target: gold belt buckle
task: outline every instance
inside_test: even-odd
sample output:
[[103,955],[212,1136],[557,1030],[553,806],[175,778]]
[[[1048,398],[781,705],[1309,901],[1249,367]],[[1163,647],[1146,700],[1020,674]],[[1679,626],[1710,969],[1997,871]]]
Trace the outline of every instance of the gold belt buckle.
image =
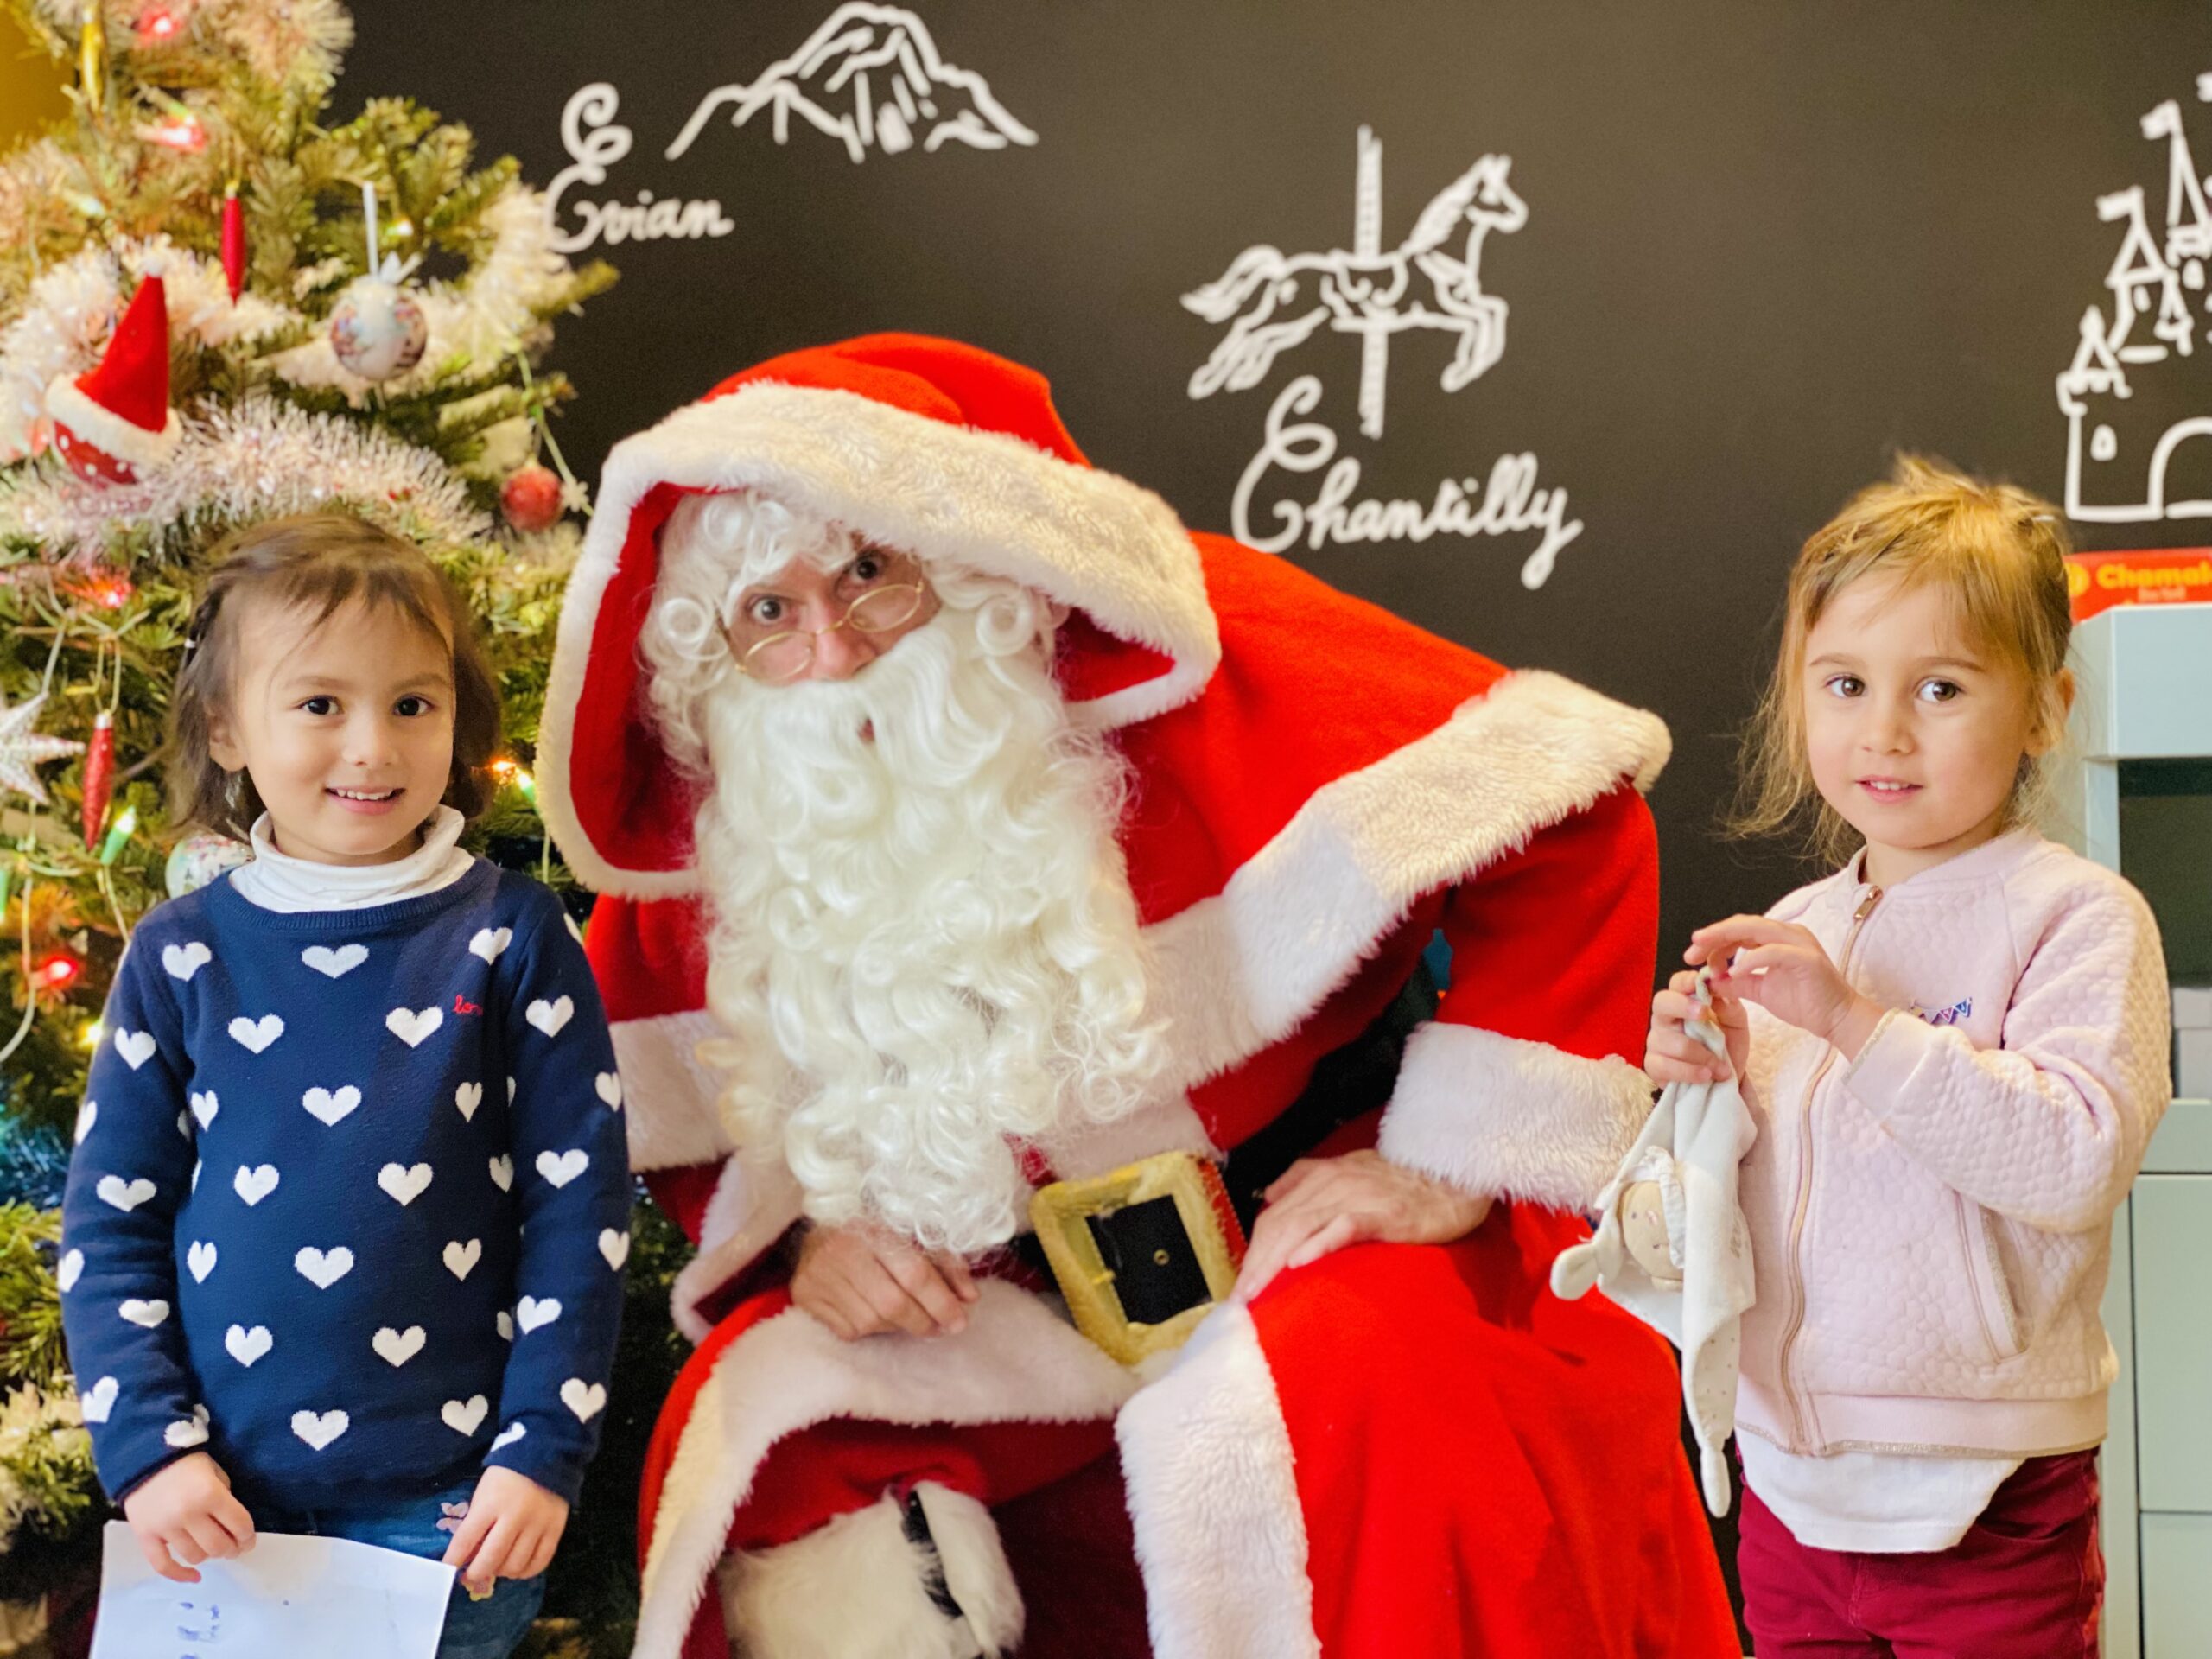
[[1246,1244],[1218,1170],[1211,1162],[1186,1151],[1155,1154],[1097,1177],[1050,1184],[1033,1195],[1031,1221],[1078,1330],[1118,1362],[1127,1366],[1181,1344],[1212,1306],[1230,1295]]

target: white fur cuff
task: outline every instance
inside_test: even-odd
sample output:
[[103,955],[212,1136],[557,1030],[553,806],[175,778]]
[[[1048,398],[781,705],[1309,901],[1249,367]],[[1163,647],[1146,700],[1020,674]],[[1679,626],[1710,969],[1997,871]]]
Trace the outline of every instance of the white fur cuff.
[[1471,1193],[1516,1198],[1563,1210],[1586,1211],[1616,1173],[1651,1107],[1650,1083],[1638,1069],[1617,1058],[1592,1060],[1473,1027],[1439,1021],[1419,1028],[1408,1044],[1394,1096],[1382,1121],[1378,1149],[1390,1160],[1447,1181]]

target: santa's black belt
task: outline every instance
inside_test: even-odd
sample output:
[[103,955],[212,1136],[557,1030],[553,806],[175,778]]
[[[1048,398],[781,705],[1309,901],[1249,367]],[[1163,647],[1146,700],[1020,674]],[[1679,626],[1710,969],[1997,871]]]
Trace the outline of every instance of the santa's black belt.
[[1319,1061],[1298,1100],[1217,1166],[1187,1154],[1163,1154],[1090,1179],[1055,1184],[1040,1191],[1033,1205],[1033,1232],[1014,1241],[1014,1252],[1027,1267],[1056,1280],[1080,1329],[1124,1364],[1179,1344],[1209,1306],[1228,1294],[1243,1253],[1243,1232],[1261,1208],[1264,1192],[1294,1163],[1341,1128],[1387,1103],[1409,1032],[1434,1012],[1437,992],[1424,967],[1418,969],[1390,1006],[1357,1038]]

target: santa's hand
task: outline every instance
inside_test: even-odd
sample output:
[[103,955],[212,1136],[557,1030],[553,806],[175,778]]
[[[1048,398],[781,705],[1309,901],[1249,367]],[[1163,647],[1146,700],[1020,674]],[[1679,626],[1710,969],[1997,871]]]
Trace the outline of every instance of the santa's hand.
[[957,1333],[967,1326],[966,1307],[980,1294],[963,1261],[950,1253],[925,1253],[916,1245],[872,1228],[859,1225],[810,1228],[803,1237],[791,1287],[794,1303],[845,1341],[897,1331],[917,1336]]
[[1304,1266],[1346,1245],[1363,1242],[1435,1243],[1453,1242],[1474,1230],[1488,1217],[1491,1200],[1470,1197],[1448,1185],[1389,1162],[1373,1151],[1361,1151],[1331,1159],[1300,1160],[1266,1191],[1267,1205],[1255,1226],[1232,1300],[1249,1303],[1283,1268]]

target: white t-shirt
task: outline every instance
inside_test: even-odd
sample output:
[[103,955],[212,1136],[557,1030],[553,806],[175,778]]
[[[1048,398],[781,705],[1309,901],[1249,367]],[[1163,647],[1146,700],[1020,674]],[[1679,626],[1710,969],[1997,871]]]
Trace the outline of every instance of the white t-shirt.
[[1821,1456],[1791,1454],[1747,1432],[1738,1437],[1745,1482],[1801,1544],[1820,1549],[1877,1554],[1936,1553],[1955,1546],[1988,1505],[1998,1488],[2022,1465],[2019,1459],[1942,1457],[1847,1451]]
[[467,873],[475,857],[458,845],[466,822],[460,811],[442,803],[423,831],[423,845],[402,859],[372,865],[335,865],[300,859],[276,849],[270,816],[264,812],[249,831],[254,858],[230,873],[228,878],[237,893],[259,907],[282,912],[367,908],[437,892]]

